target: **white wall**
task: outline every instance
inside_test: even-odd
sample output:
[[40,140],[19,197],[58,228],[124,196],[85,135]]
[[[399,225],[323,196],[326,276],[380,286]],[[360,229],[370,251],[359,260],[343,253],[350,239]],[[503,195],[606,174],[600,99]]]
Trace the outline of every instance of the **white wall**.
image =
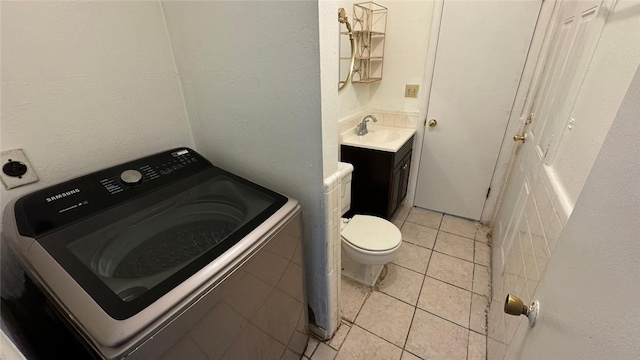
[[[369,106],[370,98],[370,85],[364,84],[354,84],[350,82],[344,88],[339,91],[338,106],[338,116],[337,121],[347,116],[358,113],[365,109]],[[337,25],[337,12],[339,8],[344,8],[348,20],[352,27],[354,26],[353,9],[353,2],[345,1],[320,1],[320,4],[324,2],[334,16],[334,20]],[[348,36],[344,35],[338,35],[337,31],[330,30],[321,28],[322,37],[330,37],[332,36],[339,37],[340,46],[344,49],[350,49],[349,40]],[[331,65],[337,69],[339,65],[337,53],[333,59],[329,59]],[[347,31],[346,25],[340,25],[339,29],[344,32]],[[326,48],[328,44],[322,42],[321,47]],[[328,79],[334,81],[337,87],[337,78]],[[344,56],[348,56],[348,53],[344,53]]]
[[638,241],[640,210],[640,166],[638,162],[640,155],[640,124],[637,117],[640,112],[640,67],[636,74],[577,201],[574,211],[561,236],[554,256],[535,296],[541,302],[541,314],[535,328],[531,329],[522,321],[506,355],[507,359],[576,359],[585,360],[608,359],[637,359],[640,352],[638,337],[640,330],[640,313],[634,307],[634,300],[640,297],[640,285],[638,281],[640,246]]
[[309,301],[317,324],[324,328],[327,322],[327,243],[324,230],[323,191],[323,145],[322,140],[321,95],[318,8],[317,2],[168,2],[162,2],[184,90],[187,107],[197,146],[214,164],[275,190],[296,198],[302,203],[305,234],[305,253]]
[[[356,113],[367,108],[397,111],[418,111],[426,109],[426,103],[420,95],[425,91],[425,67],[434,1],[387,1],[377,3],[388,8],[382,81],[370,84],[351,84],[346,86],[344,90],[340,91],[340,118]],[[418,98],[404,98],[405,84],[420,84],[420,93]],[[336,2],[336,7],[344,7],[351,23],[353,3],[343,2]]]
[[383,81],[371,84],[370,105],[375,108],[399,111],[413,111],[425,109],[427,104],[422,99],[419,93],[419,98],[404,98],[405,84],[420,84],[420,93],[424,92],[426,88],[424,81],[425,75],[425,67],[434,1],[389,1],[380,4],[388,8],[388,14],[383,75]]
[[40,178],[40,182],[10,191],[2,190],[2,204],[20,194],[78,175],[174,146],[193,146],[193,141],[186,115],[170,46],[159,4],[151,2],[2,2],[2,51],[1,150],[23,148]]
[[318,5],[320,57],[322,120],[323,164],[323,170],[324,178],[326,178],[338,170],[338,153],[339,147],[337,134],[338,130],[339,106],[339,97],[337,88],[338,68],[335,66],[336,60],[339,55],[339,39],[337,34],[340,30],[337,20],[337,7],[333,1],[319,1]]
[[[40,179],[37,183],[10,190],[1,189],[2,211],[10,200],[28,192],[83,174],[176,146],[194,146],[160,5],[156,2],[11,2],[2,1],[1,6],[1,105],[0,140],[1,150],[23,148]],[[17,292],[22,282],[8,280],[10,263],[2,261],[3,296]]]

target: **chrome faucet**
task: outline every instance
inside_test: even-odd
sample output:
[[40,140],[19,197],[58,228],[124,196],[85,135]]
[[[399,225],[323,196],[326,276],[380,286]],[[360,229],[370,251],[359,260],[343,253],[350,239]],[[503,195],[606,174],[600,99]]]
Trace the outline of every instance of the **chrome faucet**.
[[377,122],[377,119],[372,115],[366,115],[362,120],[362,121],[357,127],[357,136],[363,136],[367,134],[368,132],[367,125],[366,123],[371,119],[375,122]]

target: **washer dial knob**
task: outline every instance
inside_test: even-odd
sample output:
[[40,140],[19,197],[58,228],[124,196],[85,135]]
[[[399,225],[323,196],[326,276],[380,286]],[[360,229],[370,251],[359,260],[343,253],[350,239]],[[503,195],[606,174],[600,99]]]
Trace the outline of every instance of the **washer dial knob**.
[[134,185],[140,183],[142,180],[142,175],[139,171],[135,170],[125,170],[125,171],[121,173],[120,178],[123,183],[129,185]]

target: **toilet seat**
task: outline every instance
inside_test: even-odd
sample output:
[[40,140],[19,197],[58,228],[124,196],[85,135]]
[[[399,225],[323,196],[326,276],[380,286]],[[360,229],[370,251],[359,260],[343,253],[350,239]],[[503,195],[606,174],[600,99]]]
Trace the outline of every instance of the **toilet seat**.
[[377,253],[383,254],[395,250],[400,246],[402,238],[400,230],[392,223],[384,219],[378,217],[365,215],[355,215],[342,231],[341,236],[348,244],[365,252],[370,254]]

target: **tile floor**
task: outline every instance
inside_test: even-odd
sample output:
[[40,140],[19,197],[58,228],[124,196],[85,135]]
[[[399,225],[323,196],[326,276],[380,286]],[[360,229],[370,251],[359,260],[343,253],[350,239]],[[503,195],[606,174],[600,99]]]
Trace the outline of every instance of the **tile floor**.
[[404,207],[397,211],[392,221],[402,230],[403,244],[394,261],[387,265],[386,273],[372,290],[343,278],[341,288],[341,307],[342,323],[333,339],[322,343],[312,338],[303,359],[319,360],[332,359],[342,360],[361,359],[365,360],[418,359],[474,360],[486,358],[486,312],[488,307],[490,270],[490,247],[484,227],[471,221],[418,208]]

